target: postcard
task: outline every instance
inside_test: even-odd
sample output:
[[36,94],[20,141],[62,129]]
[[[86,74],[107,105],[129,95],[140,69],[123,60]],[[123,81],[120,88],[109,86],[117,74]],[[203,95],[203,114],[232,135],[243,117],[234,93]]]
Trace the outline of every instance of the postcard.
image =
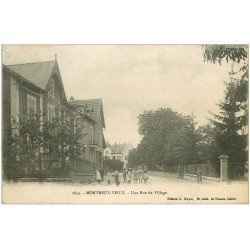
[[206,44],[208,45],[2,45],[2,203],[7,204],[245,204],[249,203],[248,160],[248,45]]

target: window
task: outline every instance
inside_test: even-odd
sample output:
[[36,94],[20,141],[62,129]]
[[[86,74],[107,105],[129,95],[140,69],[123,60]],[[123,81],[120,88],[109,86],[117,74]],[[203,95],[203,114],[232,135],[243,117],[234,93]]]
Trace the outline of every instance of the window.
[[29,115],[38,113],[36,111],[36,97],[32,96],[28,94],[27,95],[27,114]]
[[90,143],[93,143],[94,136],[93,132],[93,128],[94,127],[90,126]]
[[52,105],[48,104],[48,111],[47,109],[48,113],[47,116],[48,114],[48,121],[50,121],[51,122],[55,116],[55,107]]
[[95,162],[95,154],[94,156],[95,151],[94,150],[90,150],[90,160],[91,162]]
[[120,160],[121,162],[121,156],[117,156],[117,160]]
[[48,95],[48,96],[53,99],[54,99],[54,87],[55,83],[53,79],[52,78],[49,86]]
[[59,124],[63,124],[65,121],[65,110],[60,106],[59,105],[58,112]]
[[99,130],[98,132],[98,142],[100,146],[101,144],[101,134]]
[[65,121],[69,121],[69,114],[68,114],[66,109],[63,113],[63,120]]
[[83,128],[84,134],[87,133],[87,126],[86,122],[83,122]]
[[62,120],[62,115],[60,107],[59,106],[58,113],[59,124],[61,124]]

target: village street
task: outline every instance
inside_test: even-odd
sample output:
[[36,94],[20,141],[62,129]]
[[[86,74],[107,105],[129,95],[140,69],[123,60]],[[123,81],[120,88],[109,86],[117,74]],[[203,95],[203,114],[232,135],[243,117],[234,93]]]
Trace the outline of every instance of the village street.
[[46,203],[86,203],[90,204],[109,203],[118,203],[122,204],[135,203],[145,203],[149,204],[156,203],[170,203],[174,204],[187,203],[198,203],[202,204],[207,202],[220,204],[239,203],[247,203],[246,197],[248,197],[248,181],[223,182],[204,180],[202,184],[196,183],[196,178],[187,176],[183,179],[178,179],[175,174],[161,173],[149,173],[149,178],[148,183],[135,184],[135,183],[128,184],[123,182],[122,173],[119,177],[121,184],[117,187],[113,181],[109,186],[105,180],[99,184],[96,182],[89,184],[76,183],[42,182],[44,183],[32,182],[3,183],[2,191],[4,192],[3,201],[9,203],[40,203],[41,199]]
[[[56,54],[51,57],[55,47],[46,47],[49,52],[45,57],[42,47],[28,46],[25,52],[22,46],[18,48],[23,53],[17,53],[16,48],[7,45],[3,59],[3,120],[3,189],[3,203],[153,203],[153,204],[174,202],[178,203],[216,201],[247,203],[248,192],[247,179],[248,165],[247,148],[248,131],[246,122],[247,114],[247,96],[245,92],[248,80],[245,74],[237,76],[239,69],[231,67],[222,67],[216,64],[212,70],[204,61],[205,57],[209,63],[212,54],[220,52],[227,57],[237,51],[233,62],[247,59],[248,49],[246,45],[228,48],[223,45],[209,46],[149,46],[111,46],[106,55],[111,66],[107,67],[102,53],[93,46],[91,54],[88,46],[77,47],[77,55],[89,54],[89,58],[81,56],[73,64],[68,62],[68,58],[72,56],[73,47],[66,52],[63,47],[57,48],[60,52],[60,58]],[[133,178],[149,175],[147,183],[143,180],[130,183],[124,182],[122,173],[118,174],[117,170],[121,171],[125,168],[133,168]],[[197,67],[203,70],[204,79],[195,78],[189,90],[190,96],[186,95],[187,81],[182,79],[189,68],[189,74],[195,76]],[[176,62],[182,62],[186,60],[179,72],[173,71],[168,81],[162,73],[171,64],[176,68]],[[149,62],[149,67],[145,69],[138,68],[135,72],[128,67],[128,77],[121,74],[128,65],[138,65],[141,61]],[[92,66],[101,74],[107,72],[106,77],[94,78]],[[225,86],[217,96],[213,94],[215,87],[221,86],[224,81]],[[174,57],[172,62],[155,63],[163,55],[164,59]],[[200,105],[204,102],[203,93],[210,93],[208,105]],[[112,83],[111,79],[114,72],[120,72],[117,79]],[[108,174],[111,184],[103,174],[108,169],[113,172]],[[191,70],[193,63],[192,56],[197,57],[197,65]],[[208,79],[217,75],[213,86]],[[137,60],[138,54],[151,56]],[[196,174],[199,178],[204,177],[202,183],[197,183]],[[137,97],[132,96],[136,82]],[[127,54],[134,54],[129,64]],[[102,57],[95,60],[94,51]],[[193,92],[199,89],[199,93],[193,99]],[[223,76],[218,75],[218,67],[222,70]],[[212,111],[211,117],[207,119],[208,110]],[[193,105],[201,108],[193,112]],[[31,53],[37,54],[36,58],[30,58]],[[125,95],[113,95],[122,91]],[[217,102],[219,110],[213,109]],[[243,85],[238,90],[238,81]],[[146,172],[144,166],[153,171]],[[230,110],[223,103],[229,103]],[[116,58],[121,58],[121,62],[116,62]],[[72,79],[72,69],[76,74]],[[84,75],[76,75],[80,71]],[[217,119],[222,123],[219,127]],[[223,114],[219,119],[217,114]],[[88,82],[84,77],[88,75]],[[181,102],[175,98],[180,97]],[[236,95],[240,100],[235,100]]]
[[[155,186],[161,183],[170,184],[179,183],[196,183],[196,178],[194,177],[186,176],[185,179],[179,179],[177,178],[177,174],[166,173],[156,172],[149,172],[149,178],[147,183],[143,183],[145,182],[142,179],[142,183],[137,182],[135,184],[133,180],[129,185],[126,181],[125,183],[123,177],[122,173],[119,174],[120,185],[118,186],[132,186],[130,187],[139,186]],[[104,180],[104,181],[99,184],[96,182],[89,184],[92,186],[96,186],[94,185],[100,186],[98,185],[104,186],[108,186],[107,179],[105,175]],[[115,186],[115,184],[114,177],[111,182],[110,186]],[[203,180],[203,184],[209,183],[212,181]]]

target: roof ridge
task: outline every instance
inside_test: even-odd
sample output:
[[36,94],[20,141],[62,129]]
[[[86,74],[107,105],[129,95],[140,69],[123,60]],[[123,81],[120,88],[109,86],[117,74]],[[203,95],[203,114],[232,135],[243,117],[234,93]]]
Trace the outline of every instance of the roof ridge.
[[128,143],[115,143],[110,146],[115,146],[120,145],[121,146],[128,145]]
[[39,87],[45,90],[46,87],[54,68],[56,67],[57,63],[56,61],[43,61],[41,62],[26,63],[20,64],[6,65],[6,68],[13,71],[16,74],[20,76]]
[[69,100],[73,102],[76,101],[83,101],[96,100],[103,100],[100,98],[95,98],[91,99],[83,99],[71,100]]
[[49,60],[51,61],[43,61],[39,62],[25,63],[11,64],[6,65],[8,64],[6,64],[4,65],[9,66],[23,65],[34,64],[36,64],[50,62],[56,62],[53,60]]

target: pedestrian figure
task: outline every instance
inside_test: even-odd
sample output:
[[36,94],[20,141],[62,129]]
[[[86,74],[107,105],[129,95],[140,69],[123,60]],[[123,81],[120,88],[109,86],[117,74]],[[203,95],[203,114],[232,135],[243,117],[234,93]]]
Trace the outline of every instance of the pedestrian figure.
[[115,181],[115,183],[118,187],[120,184],[119,177],[119,173],[120,172],[116,171],[114,173]]
[[123,175],[124,183],[127,182],[127,174],[126,167],[124,167],[123,170]]
[[128,179],[127,180],[129,184],[132,182],[133,175],[132,170],[132,168],[129,168],[127,172],[127,175]]
[[147,167],[144,167],[143,173],[143,177],[144,183],[147,183],[148,178],[148,174]]
[[96,169],[96,180],[99,185],[101,181],[101,175],[99,169]]
[[108,185],[110,185],[112,177],[112,175],[110,169],[108,169],[107,173],[106,176],[107,174],[107,179]]
[[101,180],[103,181],[104,177],[104,169],[102,169],[104,168],[100,169]]
[[139,183],[142,183],[143,175],[143,171],[140,166],[138,173],[138,177]]
[[137,183],[139,175],[138,171],[136,168],[134,171],[134,177],[133,175],[134,183]]
[[202,171],[201,167],[198,167],[197,170],[197,181],[198,183],[202,183]]

